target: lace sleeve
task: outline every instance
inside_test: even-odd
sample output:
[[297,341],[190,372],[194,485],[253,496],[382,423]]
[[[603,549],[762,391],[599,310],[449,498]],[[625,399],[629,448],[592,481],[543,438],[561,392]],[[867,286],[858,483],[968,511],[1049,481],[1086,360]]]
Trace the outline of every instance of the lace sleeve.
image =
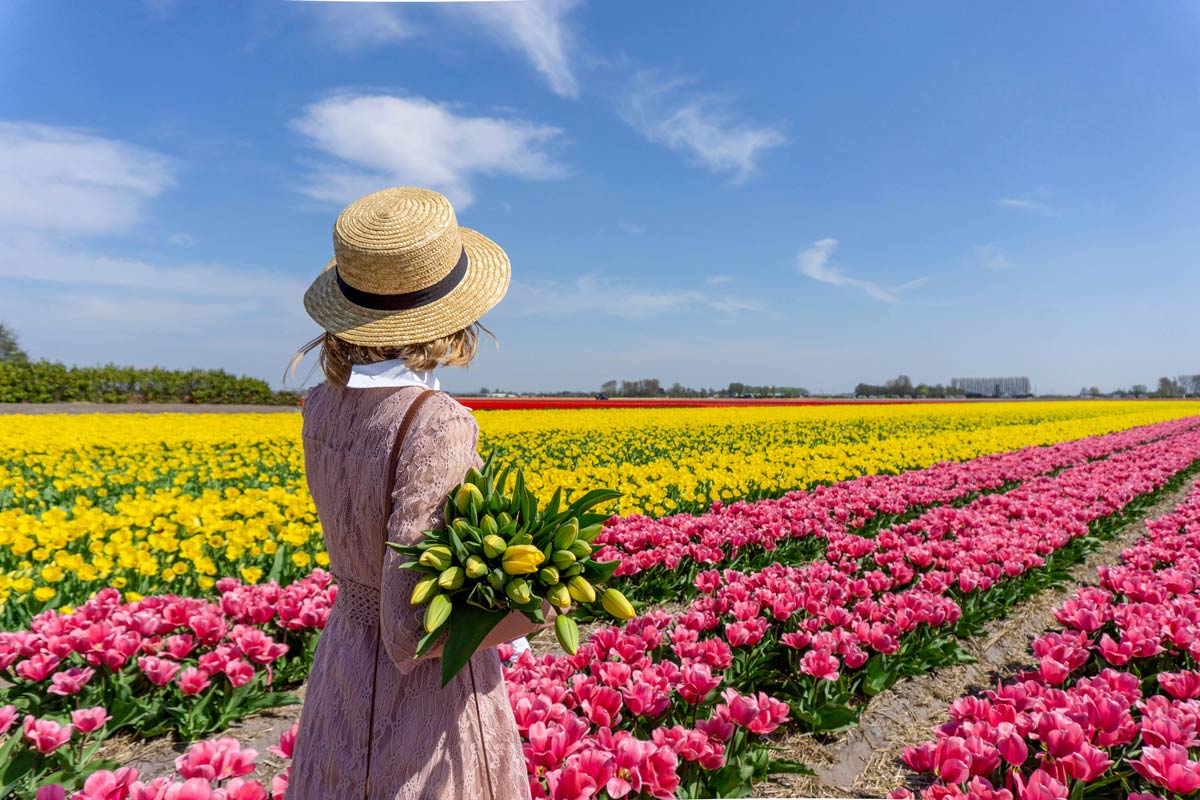
[[[417,544],[423,530],[440,528],[444,521],[444,503],[449,492],[462,481],[468,469],[482,463],[476,451],[479,429],[471,413],[445,394],[431,398],[419,411],[400,454],[391,515],[388,522],[389,541],[408,545]],[[399,671],[404,675],[413,669],[417,644],[423,633],[424,606],[411,606],[411,594],[422,573],[397,568],[408,558],[387,547],[383,562],[380,591],[380,614],[381,640]]]

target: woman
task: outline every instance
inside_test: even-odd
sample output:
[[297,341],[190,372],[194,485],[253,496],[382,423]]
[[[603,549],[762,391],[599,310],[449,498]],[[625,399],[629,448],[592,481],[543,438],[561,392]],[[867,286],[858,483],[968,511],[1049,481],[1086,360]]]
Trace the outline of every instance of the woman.
[[394,188],[368,195],[345,208],[333,228],[335,256],[305,294],[305,309],[325,331],[296,356],[320,347],[319,360],[327,380],[310,391],[302,411],[306,474],[323,529],[339,593],[316,652],[301,718],[287,794],[288,800],[433,800],[440,797],[503,800],[530,796],[523,756],[495,645],[531,632],[534,626],[519,612],[506,617],[452,682],[441,688],[438,649],[415,660],[424,609],[409,604],[418,573],[397,568],[403,558],[385,543],[416,544],[424,530],[442,526],[444,499],[471,466],[479,466],[477,424],[469,411],[438,389],[432,370],[441,365],[466,365],[476,352],[481,316],[504,296],[509,280],[509,262],[502,249],[479,233],[458,226],[451,204],[439,193],[416,188]]

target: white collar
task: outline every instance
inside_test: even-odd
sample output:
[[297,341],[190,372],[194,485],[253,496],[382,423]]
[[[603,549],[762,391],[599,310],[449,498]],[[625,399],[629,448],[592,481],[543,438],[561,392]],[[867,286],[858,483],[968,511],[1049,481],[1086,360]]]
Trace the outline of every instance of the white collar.
[[351,373],[346,385],[351,388],[363,388],[421,386],[429,389],[440,390],[440,383],[433,374],[433,370],[414,371],[409,368],[403,359],[389,359],[364,365],[352,365]]

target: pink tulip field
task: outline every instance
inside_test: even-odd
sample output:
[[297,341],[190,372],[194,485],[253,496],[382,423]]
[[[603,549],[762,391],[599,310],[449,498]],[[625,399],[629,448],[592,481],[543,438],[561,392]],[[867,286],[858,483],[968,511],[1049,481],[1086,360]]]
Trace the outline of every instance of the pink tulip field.
[[[969,657],[960,642],[1036,593],[1069,580],[1068,570],[1164,496],[1193,480],[1200,461],[1200,416],[890,475],[870,475],[756,502],[715,503],[706,514],[612,517],[596,542],[599,560],[620,560],[613,584],[635,601],[641,613],[625,624],[596,627],[573,655],[500,652],[535,799],[747,797],[770,772],[806,770],[774,752],[780,737],[805,733],[826,737],[856,724],[866,702],[905,676],[919,676]],[[42,611],[25,628],[0,634],[0,796],[86,800],[249,800],[284,797],[294,728],[265,759],[224,733],[232,722],[260,710],[296,702],[289,691],[302,683],[339,590],[326,571],[318,569],[286,586],[222,578],[208,597],[156,595],[125,602],[117,589],[105,589],[68,612]],[[957,700],[934,739],[904,751],[912,782],[893,796],[1028,798],[1186,797],[1200,787],[1200,594],[1200,484],[1175,511],[1147,524],[1149,533],[1056,612],[1062,627],[1032,642],[1032,668],[991,691]],[[170,774],[145,774],[105,758],[103,742],[117,733],[189,741]]]
[[[1198,482],[1185,501],[1171,512],[1147,524],[1148,534],[1122,554],[1119,565],[1099,569],[1099,585],[1083,587],[1055,612],[1062,629],[1039,636],[1031,645],[1032,669],[1017,674],[996,689],[955,701],[934,740],[906,749],[904,759],[913,770],[936,780],[920,792],[923,798],[979,797],[1000,800],[1090,797],[1177,798],[1192,796],[1200,789],[1200,762],[1193,755],[1200,742],[1200,551],[1200,486]],[[899,789],[894,797],[912,797],[911,790]]]

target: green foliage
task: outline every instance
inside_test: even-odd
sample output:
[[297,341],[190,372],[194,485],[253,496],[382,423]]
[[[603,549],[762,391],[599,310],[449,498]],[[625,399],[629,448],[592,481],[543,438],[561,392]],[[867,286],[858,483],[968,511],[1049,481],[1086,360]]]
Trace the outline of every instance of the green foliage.
[[90,367],[67,366],[61,363],[43,360],[28,362],[0,360],[0,402],[16,403],[79,402],[110,403],[127,403],[131,402],[296,405],[300,399],[298,393],[291,391],[274,392],[264,380],[244,376],[236,376],[221,370],[170,370],[162,368],[138,368],[113,365]]
[[15,332],[3,324],[0,324],[0,364],[14,363],[21,364],[28,362],[28,356],[20,346]]

